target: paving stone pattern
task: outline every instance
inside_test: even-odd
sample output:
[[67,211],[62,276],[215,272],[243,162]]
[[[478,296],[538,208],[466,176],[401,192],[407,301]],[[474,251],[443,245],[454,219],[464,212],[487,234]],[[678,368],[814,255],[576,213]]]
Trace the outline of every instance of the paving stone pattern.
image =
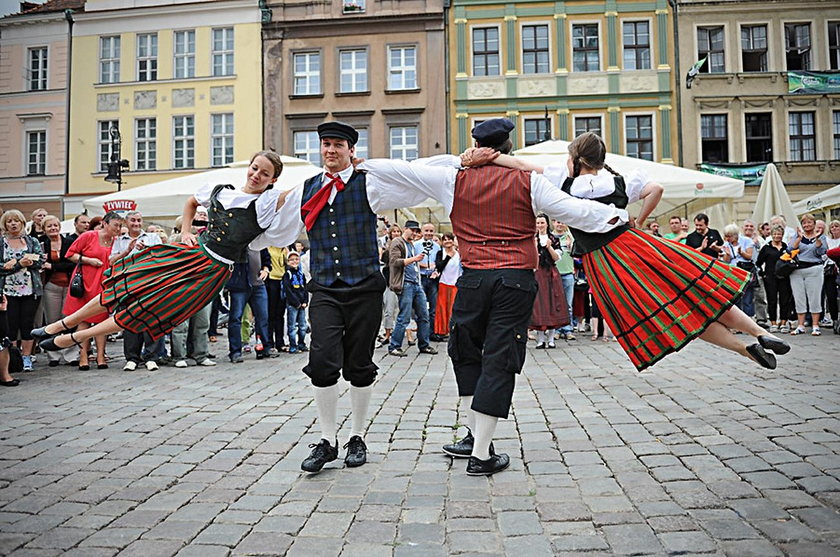
[[[771,373],[731,354],[698,342],[639,375],[616,345],[582,339],[551,350],[531,350],[516,389],[512,416],[500,424],[495,446],[513,457],[510,469],[490,478],[465,476],[465,461],[444,457],[438,447],[456,438],[458,400],[452,368],[445,354],[391,358],[378,351],[382,373],[375,388],[368,432],[369,464],[348,470],[337,460],[316,476],[303,476],[298,467],[319,435],[310,387],[301,371],[304,355],[206,368],[162,368],[159,372],[106,370],[82,372],[40,366],[19,388],[0,390],[0,555],[92,557],[118,555],[214,557],[232,555],[375,556],[500,555],[753,555],[840,556],[840,369],[836,357],[840,337],[797,338],[781,369]],[[342,383],[340,444],[347,441],[350,405],[346,385]]]

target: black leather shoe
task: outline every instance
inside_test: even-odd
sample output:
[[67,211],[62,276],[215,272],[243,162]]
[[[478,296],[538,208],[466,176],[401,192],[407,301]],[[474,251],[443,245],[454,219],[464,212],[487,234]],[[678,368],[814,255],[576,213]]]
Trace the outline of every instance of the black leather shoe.
[[784,341],[772,335],[761,335],[756,338],[763,348],[770,350],[776,354],[781,355],[788,353],[790,350],[790,345]]
[[345,463],[347,467],[357,467],[366,463],[366,455],[367,449],[366,445],[360,436],[351,436],[348,442],[342,447],[348,449],[345,458]]
[[753,359],[763,367],[771,370],[776,368],[777,364],[775,356],[771,353],[766,352],[760,344],[757,343],[747,346],[746,350],[752,359]]
[[[58,347],[55,342],[55,336],[51,336],[39,342],[39,346],[43,349],[49,351],[58,351],[68,347]],[[70,333],[69,336],[74,345],[81,346],[80,342],[76,340],[73,333]]]
[[301,465],[301,470],[311,473],[315,473],[320,472],[326,463],[336,460],[338,456],[337,441],[334,447],[327,439],[322,439],[318,444],[310,444],[309,446],[312,450],[309,457],[304,460]]
[[68,328],[64,322],[64,319],[62,319],[58,322],[63,326],[63,330],[57,333],[53,334],[47,333],[45,330],[46,326],[31,330],[31,336],[40,341],[52,337],[67,333],[67,332],[76,330],[76,327]]
[[427,347],[419,349],[420,354],[428,354],[433,355],[438,354],[438,350],[430,346],[427,346]]
[[[448,455],[457,458],[470,458],[474,445],[474,438],[469,428],[465,437],[453,444],[443,445],[442,450]],[[494,446],[492,442],[491,443],[489,449],[491,455],[495,454]]]
[[510,460],[507,454],[502,453],[500,454],[492,455],[488,460],[480,460],[475,457],[470,457],[466,470],[467,475],[474,475],[472,476],[483,475],[488,476],[506,469],[510,465]]

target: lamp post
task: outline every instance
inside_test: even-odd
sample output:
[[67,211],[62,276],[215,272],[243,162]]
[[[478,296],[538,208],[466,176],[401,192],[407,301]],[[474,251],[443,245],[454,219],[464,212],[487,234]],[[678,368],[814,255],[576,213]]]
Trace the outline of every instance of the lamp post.
[[117,184],[118,191],[121,191],[122,179],[122,168],[129,169],[129,161],[126,159],[121,159],[121,135],[117,126],[111,126],[109,130],[109,134],[111,138],[111,144],[110,161],[107,165],[107,174],[104,180]]

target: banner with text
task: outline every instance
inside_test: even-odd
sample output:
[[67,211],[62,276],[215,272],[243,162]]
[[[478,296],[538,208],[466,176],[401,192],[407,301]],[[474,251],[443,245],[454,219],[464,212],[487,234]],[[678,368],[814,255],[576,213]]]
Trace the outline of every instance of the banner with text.
[[743,180],[747,186],[757,186],[761,184],[765,172],[766,164],[754,165],[745,165],[729,166],[717,165],[706,163],[701,163],[699,169],[702,171],[717,175]]
[[815,94],[840,93],[840,72],[788,71],[788,90],[790,94]]

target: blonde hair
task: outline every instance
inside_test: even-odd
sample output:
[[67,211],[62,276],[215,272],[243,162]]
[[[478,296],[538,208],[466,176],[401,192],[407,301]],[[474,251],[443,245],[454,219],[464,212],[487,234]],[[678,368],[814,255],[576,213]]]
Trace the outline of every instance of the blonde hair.
[[25,225],[26,221],[24,216],[22,212],[16,209],[11,209],[4,212],[2,216],[0,216],[0,227],[5,233],[7,223],[11,218],[18,221]]
[[41,225],[42,229],[44,229],[45,230],[47,223],[54,220],[59,223],[59,227],[61,226],[61,222],[59,218],[57,216],[53,215],[48,215],[43,218]]
[[739,236],[740,232],[739,227],[735,224],[729,224],[724,227],[724,236],[730,236],[732,235]]
[[814,222],[816,224],[817,219],[816,218],[814,214],[810,213],[804,213],[800,218],[800,223],[806,220],[810,220]]

